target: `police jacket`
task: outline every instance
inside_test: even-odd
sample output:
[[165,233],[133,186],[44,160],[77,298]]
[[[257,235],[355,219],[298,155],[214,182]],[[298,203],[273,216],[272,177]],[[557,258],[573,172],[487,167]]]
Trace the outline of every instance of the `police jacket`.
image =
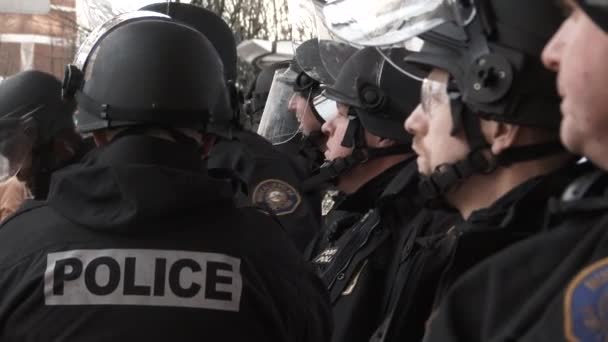
[[285,155],[279,151],[269,142],[254,132],[242,130],[234,132],[233,140],[220,139],[211,151],[208,161],[209,171],[229,170],[246,185],[242,191],[237,192],[236,196],[240,207],[253,206],[262,208],[274,214],[285,228],[299,250],[303,251],[320,229],[321,224],[320,205],[320,195],[313,197],[303,195],[300,188],[300,184],[304,176],[299,175],[291,160]]
[[[431,320],[425,341],[592,341],[603,341],[608,337],[606,304],[608,300],[608,200],[606,196],[608,176],[599,170],[578,180],[566,192],[578,196],[587,193],[584,197],[562,201],[553,201],[550,206],[552,227],[527,240],[511,246],[474,268],[457,282],[446,296]],[[594,189],[588,187],[595,181],[601,181],[602,186]]]
[[200,154],[194,147],[150,137],[124,136],[104,147],[93,151],[83,163],[66,168],[54,174],[47,202],[32,202],[0,227],[0,341],[327,341],[330,333],[328,304],[316,277],[289,242],[281,227],[271,217],[252,209],[235,209],[230,183],[207,177],[201,167]]
[[538,233],[543,228],[548,200],[551,196],[559,195],[576,174],[572,167],[566,167],[550,174],[536,177],[525,182],[510,191],[489,207],[473,212],[467,220],[458,222],[453,225],[427,225],[416,220],[412,229],[422,228],[405,241],[401,249],[401,260],[397,271],[398,287],[402,290],[393,292],[394,297],[389,299],[393,307],[390,316],[386,317],[381,330],[377,330],[385,337],[373,341],[412,341],[421,340],[424,334],[425,324],[433,309],[457,279],[469,269],[489,256],[514,243]]
[[325,230],[316,243],[312,256],[312,260],[329,291],[331,303],[333,307],[334,329],[333,341],[367,341],[378,324],[381,317],[382,307],[381,295],[385,291],[388,266],[390,262],[392,241],[405,224],[421,207],[414,201],[417,188],[417,168],[414,160],[411,159],[393,167],[369,182],[354,194],[349,196],[328,214]]

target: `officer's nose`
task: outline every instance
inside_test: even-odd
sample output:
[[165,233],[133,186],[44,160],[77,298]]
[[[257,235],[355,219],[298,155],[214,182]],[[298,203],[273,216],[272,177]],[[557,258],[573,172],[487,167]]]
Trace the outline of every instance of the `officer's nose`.
[[424,126],[424,122],[426,119],[426,115],[425,115],[421,104],[419,104],[404,122],[404,127],[407,132],[413,135],[420,134]]
[[321,130],[324,135],[328,137],[331,136],[331,135],[335,129],[335,123],[336,117],[334,117],[334,118],[327,121],[321,126]]
[[561,57],[564,45],[566,42],[565,37],[566,33],[565,26],[569,24],[567,24],[568,20],[567,20],[554,35],[547,45],[545,47],[542,54],[542,61],[546,68],[556,72],[559,71]]

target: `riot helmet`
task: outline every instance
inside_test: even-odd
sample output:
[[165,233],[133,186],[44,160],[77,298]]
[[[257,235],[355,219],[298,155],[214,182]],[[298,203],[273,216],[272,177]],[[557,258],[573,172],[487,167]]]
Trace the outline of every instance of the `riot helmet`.
[[[293,95],[302,99],[308,106],[298,106],[296,115],[301,118],[306,116],[310,112],[314,115],[316,119],[321,125],[332,118],[336,113],[336,103],[322,94],[322,86],[330,86],[335,82],[335,78],[326,67],[325,63],[322,59],[321,46],[327,48],[327,42],[320,43],[317,38],[305,41],[296,48],[295,57],[295,63],[292,63],[292,67],[298,74],[294,90],[297,92]],[[345,62],[358,50],[350,46],[343,49],[335,49],[331,50],[334,61],[338,60]],[[339,70],[344,63],[337,63],[334,65],[330,65],[336,77],[339,72]]]
[[288,61],[281,62],[272,64],[262,69],[256,77],[249,87],[249,90],[245,97],[245,112],[249,115],[254,116],[261,116],[265,108],[276,71],[282,69],[288,68],[291,62]]
[[[23,167],[31,168],[29,177],[37,178],[41,172],[49,173],[55,170],[52,151],[46,150],[56,136],[67,130],[74,130],[73,114],[76,104],[72,101],[61,101],[61,82],[51,75],[40,71],[33,70],[21,72],[6,79],[0,84],[0,182],[10,177],[17,175]],[[33,188],[36,184],[36,179],[27,179],[28,185]]]
[[226,89],[222,64],[214,47],[204,35],[189,26],[179,23],[164,15],[153,12],[139,11],[118,16],[98,28],[89,35],[79,50],[74,63],[66,67],[66,76],[63,87],[65,97],[74,97],[77,101],[76,126],[83,133],[104,129],[148,125],[170,128],[175,127],[185,127],[204,131],[210,118],[219,110],[225,110]]
[[[341,174],[354,167],[369,160],[391,155],[408,154],[411,150],[411,135],[403,129],[403,123],[418,104],[419,99],[420,83],[395,70],[374,48],[364,48],[353,55],[341,69],[336,80],[333,85],[325,88],[324,95],[340,104],[348,106],[349,121],[341,144],[345,147],[354,148],[350,156],[326,162],[317,176],[307,181],[307,183],[318,183],[335,179]],[[389,147],[379,148],[374,148],[367,146],[365,138],[365,131],[380,137],[393,140],[397,143]]]
[[315,38],[306,41],[299,45],[295,50],[294,58],[300,74],[301,73],[305,74],[307,78],[301,80],[297,86],[299,91],[304,91],[310,88],[316,88],[321,84],[331,84],[334,82],[334,78],[328,72],[320,58],[319,44],[318,40]]
[[[403,129],[403,123],[418,103],[420,83],[400,73],[384,60],[383,56],[376,50],[372,48],[364,48],[351,57],[342,68],[334,84],[325,88],[325,95],[337,102],[351,106],[353,114],[365,129],[374,135],[409,144],[412,136]],[[344,143],[353,146],[352,140]]]
[[209,118],[208,132],[229,138],[232,136],[231,131],[234,126],[239,124],[240,104],[238,92],[235,85],[237,77],[237,54],[235,38],[230,28],[222,18],[213,12],[198,6],[190,4],[166,2],[162,3],[150,4],[140,9],[143,11],[152,11],[165,14],[177,21],[193,28],[205,35],[215,48],[224,66],[224,76],[228,90],[232,110],[228,109],[225,111],[217,111]]
[[593,21],[597,25],[604,31],[608,33],[608,2],[604,1],[584,0],[577,0],[578,4]]
[[0,179],[15,176],[25,183],[34,198],[43,200],[47,195],[52,173],[77,159],[86,152],[82,138],[76,133],[73,118],[75,103],[71,101],[61,101],[61,82],[53,76],[40,71],[31,70],[22,72],[8,78],[0,84]]
[[[556,136],[555,141],[512,147],[498,155],[487,153],[490,147],[481,131],[480,118],[557,132],[561,120],[560,111],[560,100],[555,87],[555,75],[542,66],[540,56],[544,46],[561,24],[559,9],[555,3],[543,1],[503,0],[480,0],[470,4],[471,10],[475,14],[465,26],[449,20],[420,36],[425,41],[422,51],[409,54],[405,60],[416,65],[445,70],[450,76],[447,86],[447,92],[451,109],[453,128],[453,135],[463,130],[470,149],[468,156],[459,162],[441,165],[429,176],[424,178],[421,184],[422,194],[431,199],[438,199],[457,183],[474,174],[487,174],[499,167],[519,162],[543,158],[564,151]],[[422,91],[422,103],[433,96],[432,90],[442,89],[431,85],[434,81],[426,79]]]
[[236,44],[233,33],[225,21],[219,16],[213,12],[195,5],[183,3],[164,2],[160,3],[151,4],[141,8],[140,11],[152,11],[165,14],[177,21],[185,24],[204,34],[214,47],[223,63],[224,67],[224,73],[226,81],[234,81],[237,77],[237,55]]

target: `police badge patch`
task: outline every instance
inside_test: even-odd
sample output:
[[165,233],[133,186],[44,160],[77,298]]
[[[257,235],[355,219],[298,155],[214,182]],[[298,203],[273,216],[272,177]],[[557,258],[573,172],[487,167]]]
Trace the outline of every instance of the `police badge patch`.
[[586,268],[581,272],[570,282],[565,296],[564,309],[564,320],[565,334],[568,341],[608,341],[608,259],[603,259]]
[[275,179],[268,179],[258,184],[253,192],[252,199],[253,205],[259,206],[272,212],[278,216],[287,215],[292,213],[297,209],[301,202],[301,197],[297,190],[289,184],[283,181]]

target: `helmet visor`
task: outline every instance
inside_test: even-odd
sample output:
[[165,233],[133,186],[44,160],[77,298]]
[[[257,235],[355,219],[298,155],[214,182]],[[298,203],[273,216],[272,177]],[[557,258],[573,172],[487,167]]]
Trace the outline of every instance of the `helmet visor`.
[[474,17],[475,11],[472,0],[377,0],[373,1],[363,0],[312,0],[318,10],[317,14],[329,32],[338,38],[356,46],[376,46],[387,47],[396,46],[438,26],[446,22],[455,22],[464,26]]
[[297,76],[295,72],[289,68],[285,69],[281,69],[276,71],[260,123],[257,133],[263,136],[273,144],[281,144],[293,138],[299,132],[299,123],[296,117],[296,110],[289,107],[294,93],[294,86]]

